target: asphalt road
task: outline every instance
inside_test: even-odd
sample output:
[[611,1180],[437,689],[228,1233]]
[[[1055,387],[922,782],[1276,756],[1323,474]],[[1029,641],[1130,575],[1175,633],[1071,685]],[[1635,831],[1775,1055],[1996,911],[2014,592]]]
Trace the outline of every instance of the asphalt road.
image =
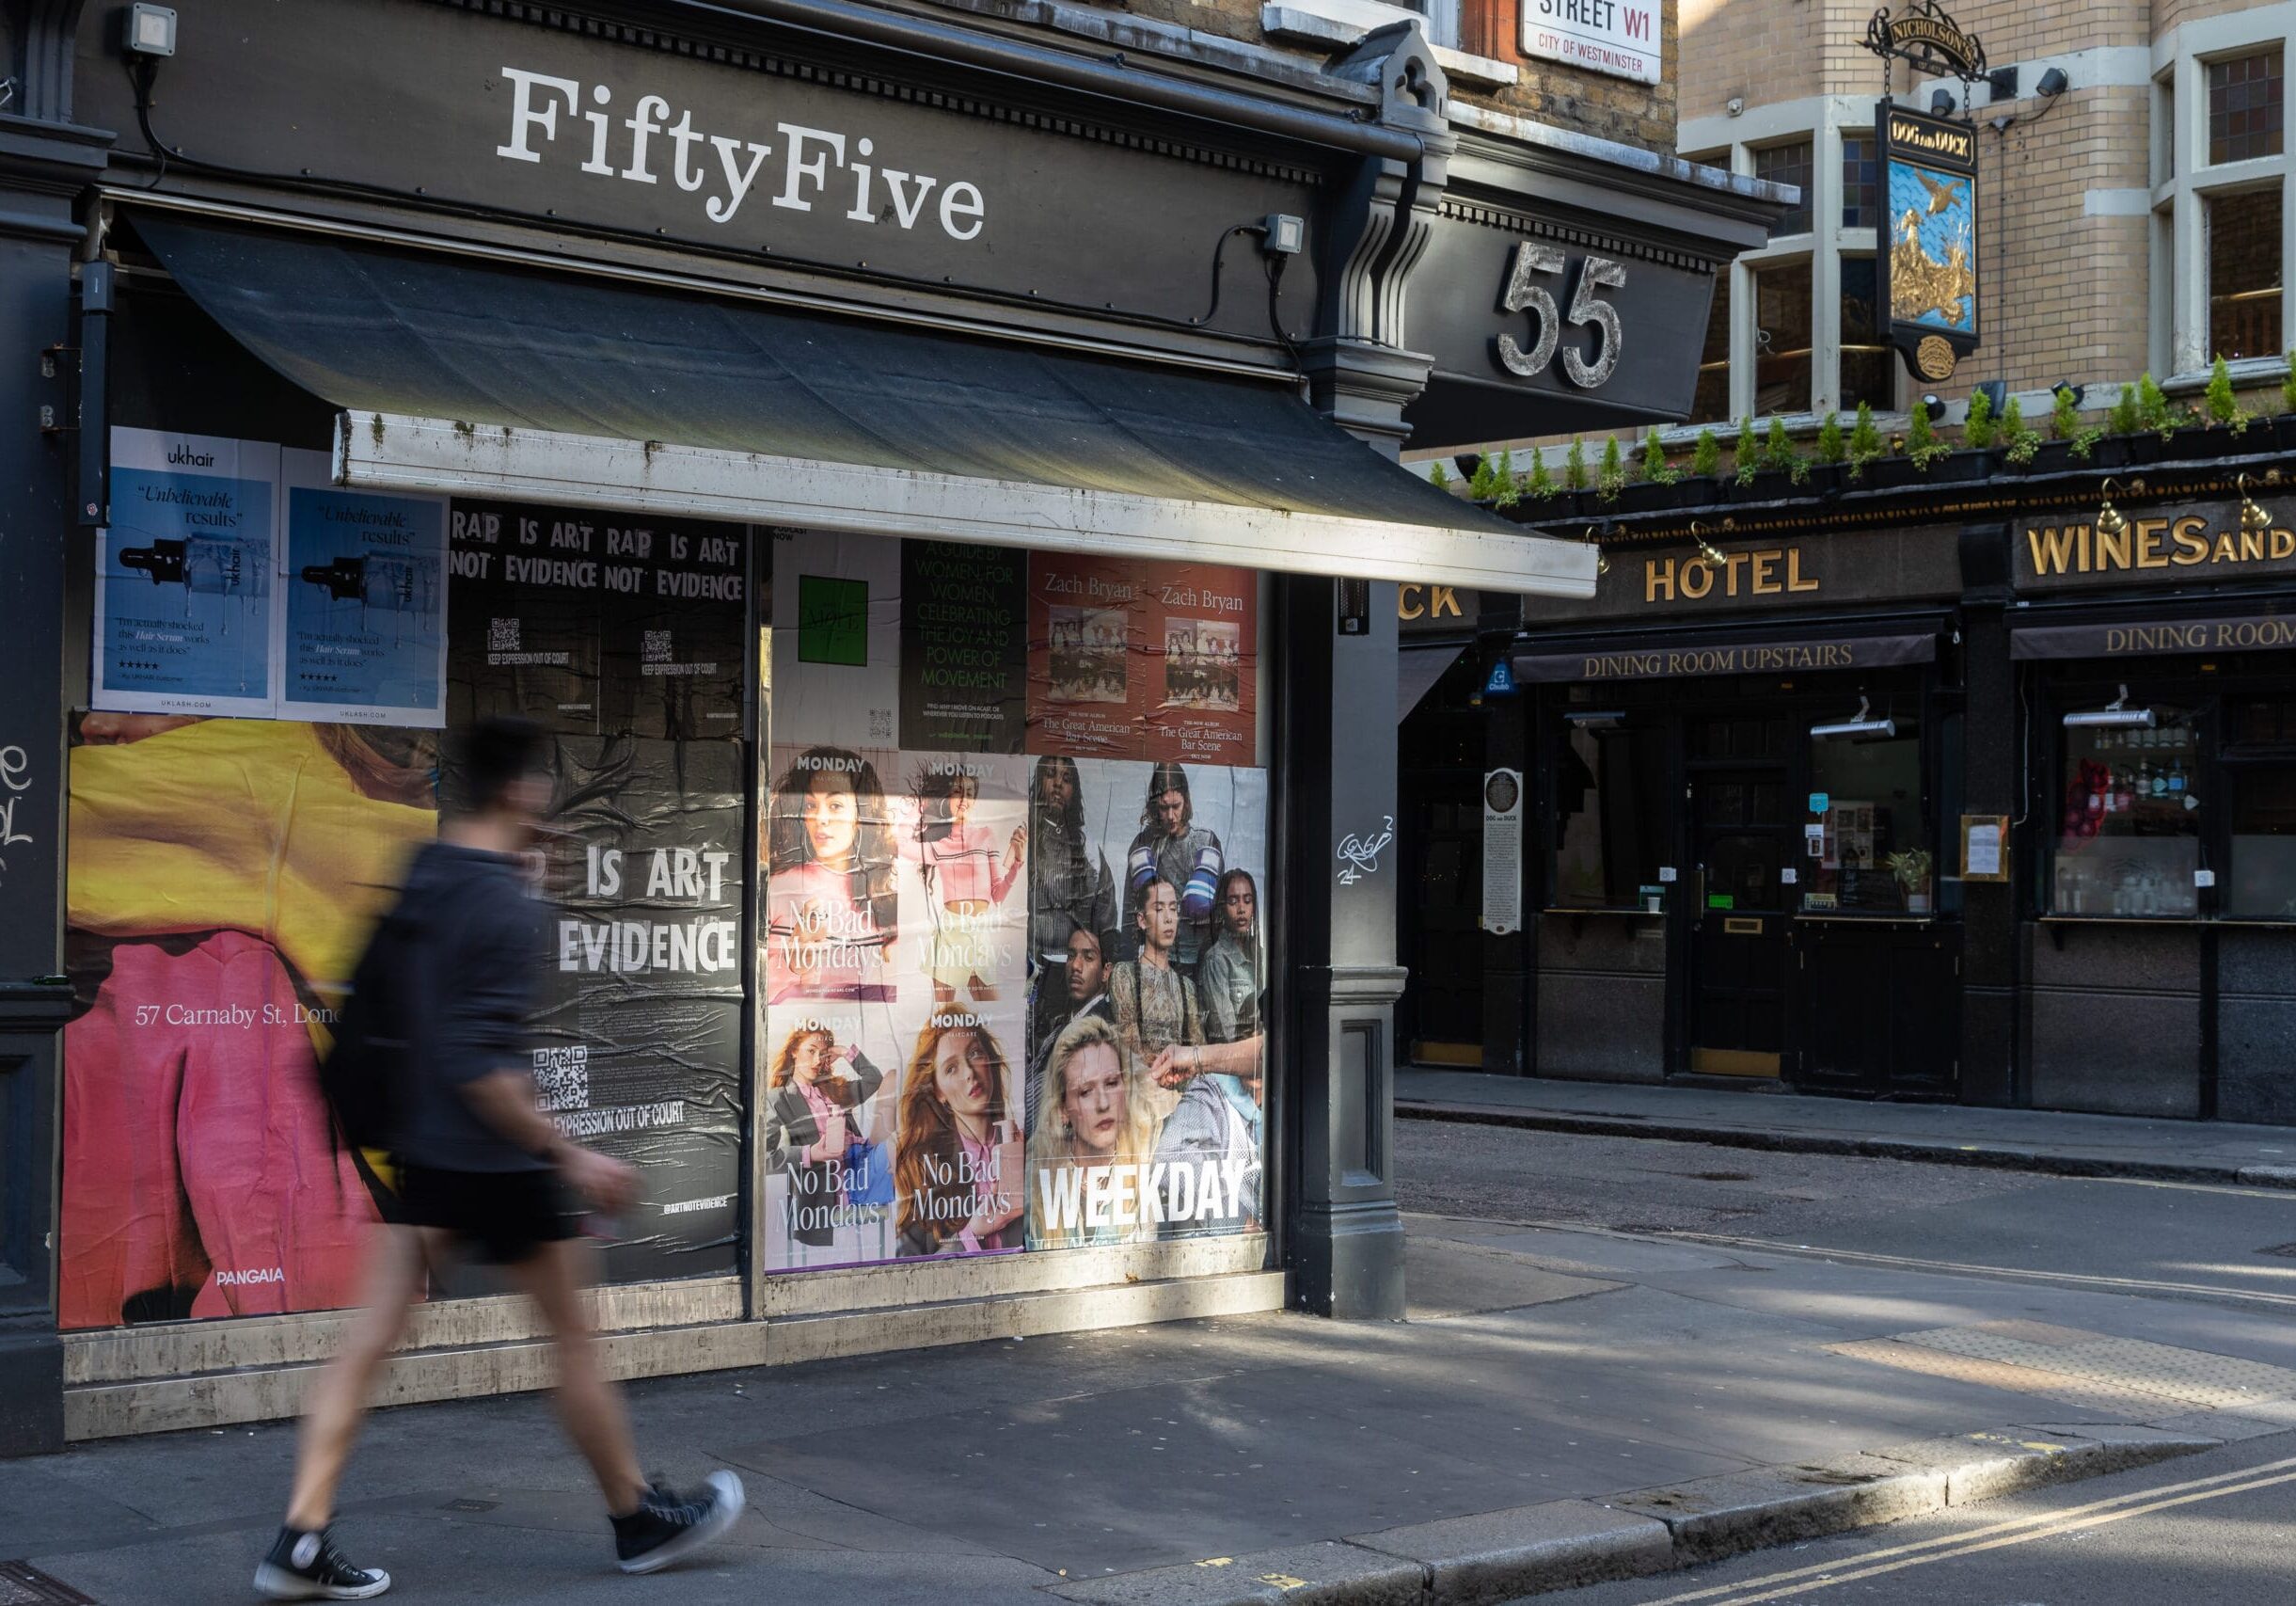
[[1619,1232],[1782,1250],[1876,1267],[2006,1276],[2038,1284],[2236,1306],[2251,1312],[2284,1311],[2296,1322],[2296,1191],[2066,1178],[1865,1158],[1781,1153],[1644,1139],[1600,1137],[1402,1119],[1396,1123],[1398,1196],[1406,1211],[1507,1221],[1590,1225]]
[[1811,1606],[2284,1606],[2296,1596],[2296,1439],[2283,1434],[2106,1478],[1956,1509],[1939,1517],[1760,1552],[1682,1573],[1537,1598],[1574,1606],[1750,1606],[1768,1602],[1807,1602]]

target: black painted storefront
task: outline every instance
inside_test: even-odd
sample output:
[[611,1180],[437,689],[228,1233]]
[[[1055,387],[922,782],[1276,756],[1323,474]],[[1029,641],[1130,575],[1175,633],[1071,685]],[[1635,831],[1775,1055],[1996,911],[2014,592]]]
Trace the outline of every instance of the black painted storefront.
[[[2098,541],[2095,474],[1714,506],[1598,525],[1607,565],[1593,604],[1572,610],[1531,601],[1520,629],[1479,636],[1463,619],[1404,621],[1407,653],[1457,653],[1457,661],[1402,723],[1404,818],[1459,820],[1446,861],[1468,865],[1465,912],[1402,926],[1404,962],[1449,966],[1439,985],[1412,984],[1400,1007],[1418,1061],[1589,1080],[1660,1081],[2089,1111],[2268,1121],[2296,1110],[2296,568],[2286,503],[2262,489],[2245,538],[2232,476],[2277,467],[2261,457],[2156,469],[2140,498],[2118,494],[2129,532]],[[1474,931],[1480,819],[1442,814],[1509,751],[1527,753],[1536,811],[1525,844],[1525,935]],[[1930,854],[1926,908],[1867,871],[1812,900],[1812,869],[1832,858],[1866,755],[1895,746],[1897,810],[1855,856],[1874,867],[1911,849]],[[2105,750],[2130,810],[2088,835],[2071,824],[2099,728],[2064,723],[2115,700],[2160,722]],[[1963,821],[2007,820],[2003,879],[1964,879]],[[1482,695],[1500,657],[1513,668],[1514,694]],[[1812,735],[1863,716],[1897,732]],[[1590,835],[1618,849],[1603,863],[1583,851]]]

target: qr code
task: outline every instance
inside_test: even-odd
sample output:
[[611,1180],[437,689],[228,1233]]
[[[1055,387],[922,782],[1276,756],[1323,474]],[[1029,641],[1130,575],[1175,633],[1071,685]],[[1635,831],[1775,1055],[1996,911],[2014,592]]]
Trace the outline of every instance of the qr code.
[[517,651],[521,645],[521,620],[514,618],[492,618],[489,623],[488,646],[490,651]]
[[869,736],[874,739],[890,740],[893,736],[893,711],[887,708],[877,708],[869,710]]
[[642,636],[642,661],[650,663],[665,663],[673,661],[673,650],[671,630],[645,630]]
[[586,1045],[533,1049],[532,1053],[532,1073],[538,1108],[544,1112],[588,1108],[590,1098]]

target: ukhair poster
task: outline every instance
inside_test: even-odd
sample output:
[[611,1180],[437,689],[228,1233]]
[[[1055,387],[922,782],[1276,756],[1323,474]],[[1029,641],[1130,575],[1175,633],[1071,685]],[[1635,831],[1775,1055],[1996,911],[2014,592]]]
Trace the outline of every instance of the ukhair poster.
[[1243,568],[1034,554],[1029,562],[1029,751],[1074,757],[1169,759],[1243,766],[1257,763],[1257,681],[1258,576]]
[[279,647],[279,715],[286,718],[438,728],[444,724],[447,639],[446,503],[439,498],[380,494],[336,487],[325,453],[290,450],[281,454],[284,553],[274,597]]
[[1096,934],[1086,928],[1098,915],[1080,904],[1039,920],[1037,948],[1053,924],[1069,930],[1069,949],[1058,964],[1037,955],[1024,1102],[1029,1108],[1028,1241],[1032,1248],[1059,1248],[1253,1230],[1263,1224],[1265,988],[1266,772],[1256,769],[1078,759],[1068,782],[1038,770],[1034,812],[1062,810],[1080,843],[1067,885],[1096,885],[1099,864],[1116,867],[1113,926]]
[[275,710],[273,590],[277,568],[275,515],[280,455],[277,446],[195,435],[121,428],[112,431],[111,525],[98,533],[90,705],[99,710],[191,716],[269,715]]
[[772,555],[772,735],[775,742],[894,749],[899,741],[902,542],[880,537],[838,535],[808,531],[776,531]]

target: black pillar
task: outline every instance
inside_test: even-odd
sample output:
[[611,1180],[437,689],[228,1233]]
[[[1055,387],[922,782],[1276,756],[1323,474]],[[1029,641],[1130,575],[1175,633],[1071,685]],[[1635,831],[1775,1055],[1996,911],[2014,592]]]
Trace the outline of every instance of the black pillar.
[[1393,1010],[1406,976],[1395,963],[1396,891],[1401,861],[1394,841],[1397,759],[1392,722],[1362,717],[1361,710],[1392,708],[1398,668],[1395,585],[1372,582],[1361,634],[1341,634],[1338,580],[1286,576],[1276,582],[1277,632],[1283,650],[1277,758],[1288,910],[1281,963],[1291,987],[1284,1065],[1290,1084],[1291,1253],[1299,1306],[1323,1315],[1395,1319],[1403,1315],[1402,1230],[1392,1185]]
[[104,167],[111,135],[71,125],[71,48],[80,8],[77,0],[13,0],[4,8],[12,95],[0,116],[0,597],[6,597],[9,627],[0,633],[0,684],[8,688],[0,734],[0,1455],[47,1452],[62,1446],[62,1366],[54,1296],[61,1061],[58,1036],[71,998],[60,978],[67,553],[76,530],[71,503],[78,430],[71,272],[83,231],[75,220],[78,199]]
[[[2007,626],[2009,530],[1993,525],[1966,530],[1960,541],[1963,578],[1962,650],[1966,694],[1964,721],[1964,809],[1971,814],[2019,817],[2027,810],[2022,779],[2020,718]],[[2018,842],[2011,847],[2009,883],[1964,883],[1959,1097],[1964,1104],[2001,1106],[2022,1103],[2018,1084],[2019,944],[2018,890],[2028,871],[2014,856]],[[1941,834],[1950,860],[1959,857],[1958,820],[1947,819]]]

